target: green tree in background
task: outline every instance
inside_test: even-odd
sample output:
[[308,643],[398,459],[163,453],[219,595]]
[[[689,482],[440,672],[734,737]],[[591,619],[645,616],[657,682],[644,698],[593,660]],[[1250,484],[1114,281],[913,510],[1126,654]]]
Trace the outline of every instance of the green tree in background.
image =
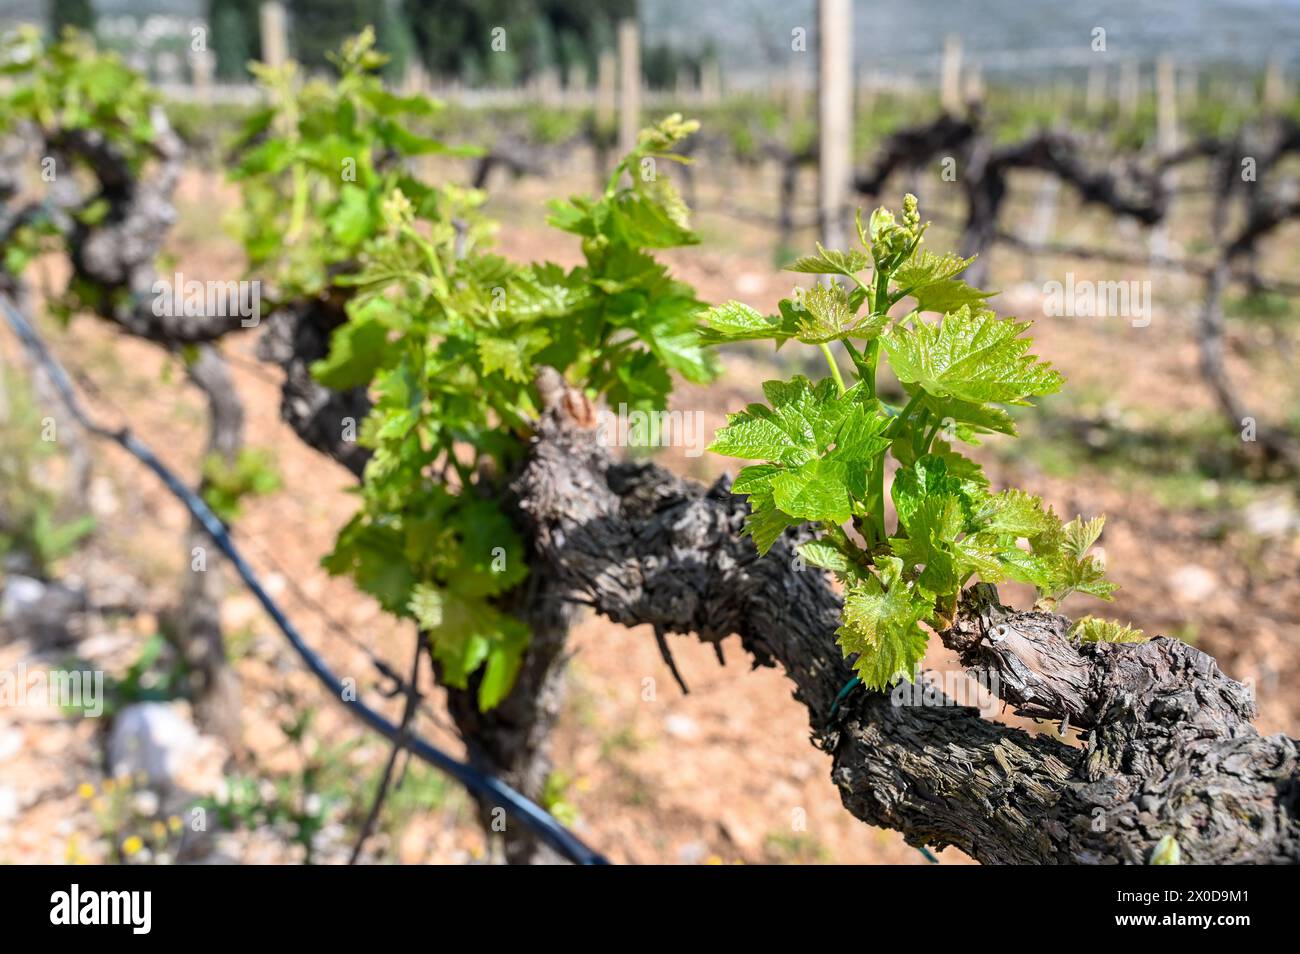
[[391,58],[385,69],[385,76],[391,82],[401,82],[410,66],[419,59],[415,39],[402,0],[381,0],[381,8],[376,30],[379,49]]
[[[600,52],[613,48],[616,22],[637,15],[637,0],[283,0],[290,15],[291,53],[310,70],[328,67],[327,53],[366,26],[375,27],[379,49],[392,58],[384,74],[392,82],[399,82],[416,61],[437,76],[456,77],[469,84],[515,85],[552,68],[564,79],[575,69],[591,82]],[[244,79],[248,59],[260,57],[259,0],[208,0],[208,18],[221,79]],[[647,83],[655,87],[672,87],[683,69],[697,74],[704,55],[661,44],[645,49],[644,60]],[[56,0],[56,5],[89,4],[90,0]]]
[[647,85],[656,88],[670,88],[675,84],[678,73],[683,67],[693,66],[693,62],[688,55],[667,44],[660,43],[645,48],[643,54],[643,72]]
[[207,15],[210,32],[210,47],[217,60],[217,76],[224,81],[239,81],[247,78],[247,63],[260,55],[260,35],[259,0],[210,0]]
[[[553,66],[563,73],[575,62],[591,76],[598,51],[611,47],[614,22],[637,14],[637,0],[405,0],[404,4],[423,62],[432,73],[460,77],[468,82],[480,68],[488,82],[508,83],[527,79]],[[493,50],[494,30],[504,30],[505,50]]]
[[[324,68],[330,65],[327,54],[339,48],[344,39],[357,33],[367,26],[380,30],[384,14],[384,3],[380,0],[287,0],[286,5],[290,15],[291,47],[294,57],[310,69]],[[381,41],[379,45],[383,52],[392,53]]]
[[595,72],[593,58],[595,54],[588,46],[580,35],[567,28],[558,33],[558,64],[566,81],[576,71],[581,76],[585,76],[588,84]]
[[50,28],[53,35],[59,36],[66,27],[73,27],[88,32],[93,32],[96,18],[92,0],[50,0],[49,13]]

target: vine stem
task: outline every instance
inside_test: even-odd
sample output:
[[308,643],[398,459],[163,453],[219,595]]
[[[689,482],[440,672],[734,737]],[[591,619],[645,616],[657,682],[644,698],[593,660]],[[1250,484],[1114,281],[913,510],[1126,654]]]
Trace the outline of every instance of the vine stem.
[[871,470],[869,475],[871,484],[869,493],[875,502],[872,518],[877,539],[881,542],[886,542],[884,494],[884,481],[885,459],[883,451],[876,462],[876,466]]
[[932,443],[940,428],[942,423],[941,421],[936,421],[932,426],[928,428],[924,434],[921,449],[922,454],[929,454]]
[[305,172],[300,165],[295,165],[293,172],[293,194],[291,206],[291,216],[289,226],[285,236],[286,241],[291,243],[297,239],[304,226],[307,212],[309,187]]
[[410,724],[418,707],[420,697],[417,686],[424,639],[424,633],[417,629],[414,658],[406,700],[397,738],[395,739],[368,814],[359,833],[348,862],[349,865],[355,865],[359,859],[363,848],[374,828],[389,790],[397,759],[401,751],[406,748]]
[[[874,538],[882,544],[887,538],[885,524],[884,485],[885,455],[887,451],[881,451],[869,473],[870,485],[868,489],[869,496],[875,500],[871,520]],[[879,338],[874,338],[868,343],[865,358],[865,374],[862,380],[866,381],[869,393],[874,399],[877,395],[877,384],[876,380],[880,349]]]
[[840,370],[828,343],[824,342],[819,345],[830,369],[832,375],[838,387],[839,392],[842,396],[847,389]]
[[923,391],[918,389],[905,406],[897,418],[895,418],[891,426],[891,436],[897,436],[902,430],[905,423],[924,395]]

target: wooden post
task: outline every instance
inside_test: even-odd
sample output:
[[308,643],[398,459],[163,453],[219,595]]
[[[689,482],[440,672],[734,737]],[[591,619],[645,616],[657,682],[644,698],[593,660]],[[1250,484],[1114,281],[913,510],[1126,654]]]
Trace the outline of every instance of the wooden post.
[[404,95],[428,95],[430,86],[429,77],[422,64],[417,60],[411,60],[402,78],[400,89]]
[[961,110],[960,82],[962,51],[961,39],[950,34],[945,41],[941,66],[940,85],[940,93],[941,105],[945,112],[956,114]]
[[715,60],[709,60],[702,65],[701,70],[700,98],[702,103],[708,105],[715,105],[721,101],[723,90],[720,64]]
[[618,48],[620,75],[619,92],[619,141],[620,153],[625,154],[635,148],[640,122],[641,75],[638,25],[634,19],[625,19],[618,25]]
[[[1175,71],[1173,61],[1167,56],[1162,56],[1157,62],[1155,77],[1157,117],[1157,133],[1156,150],[1158,155],[1165,156],[1174,152],[1178,146],[1177,117],[1177,92]],[[1149,251],[1153,258],[1166,258],[1170,252],[1169,234],[1166,222],[1159,222],[1151,229]],[[1162,173],[1162,183],[1165,190],[1173,190],[1176,186],[1176,172],[1172,167]]]
[[1195,66],[1188,65],[1183,68],[1179,83],[1179,96],[1184,113],[1191,113],[1197,108],[1199,97],[1199,88],[1200,84],[1199,75]]
[[1118,92],[1119,104],[1119,110],[1121,117],[1127,120],[1131,120],[1137,115],[1140,92],[1140,75],[1137,60],[1129,59],[1124,62],[1121,67]]
[[605,49],[599,54],[597,69],[596,119],[599,129],[608,130],[614,128],[616,113],[617,62],[614,52]]
[[965,75],[964,82],[964,99],[968,107],[981,103],[985,94],[985,87],[981,68],[977,65],[972,65]]
[[588,77],[585,65],[576,61],[568,64],[565,79],[565,103],[585,105],[583,101],[588,90]]
[[1244,112],[1250,110],[1258,105],[1258,91],[1254,82],[1243,80],[1237,84],[1233,101],[1240,110]]
[[542,105],[548,108],[553,108],[559,105],[561,98],[561,89],[559,73],[555,67],[546,67],[538,73],[536,85],[538,97]]
[[1085,111],[1091,115],[1096,115],[1102,111],[1105,101],[1107,84],[1106,79],[1106,72],[1102,66],[1094,66],[1089,68],[1085,98]]
[[851,0],[819,0],[819,213],[824,244],[830,248],[844,248],[847,242],[848,196],[851,173],[852,113],[852,15]]
[[210,104],[212,99],[212,88],[215,72],[215,55],[210,51],[205,49],[191,52],[188,57],[196,102],[205,106]]
[[[1032,246],[1044,246],[1052,236],[1055,223],[1060,191],[1060,179],[1054,175],[1048,175],[1043,177],[1036,203],[1030,233]],[[1031,253],[1032,267],[1036,278],[1039,274],[1040,260],[1036,254]]]
[[691,70],[685,67],[680,67],[677,72],[675,79],[675,86],[674,97],[678,105],[683,106],[694,99],[694,78]]
[[262,61],[269,66],[276,67],[282,66],[288,59],[288,37],[286,12],[282,3],[277,0],[268,0],[260,5],[260,13],[261,53]]
[[1263,89],[1263,104],[1268,111],[1276,111],[1284,105],[1286,100],[1286,82],[1281,63],[1276,57],[1268,62],[1264,76]]
[[792,62],[787,68],[785,75],[785,85],[784,96],[786,108],[788,128],[794,128],[806,118],[806,94],[803,69]]
[[1156,71],[1157,117],[1157,149],[1161,155],[1166,155],[1176,150],[1178,145],[1177,120],[1177,90],[1174,63],[1168,56],[1162,56],[1158,61]]

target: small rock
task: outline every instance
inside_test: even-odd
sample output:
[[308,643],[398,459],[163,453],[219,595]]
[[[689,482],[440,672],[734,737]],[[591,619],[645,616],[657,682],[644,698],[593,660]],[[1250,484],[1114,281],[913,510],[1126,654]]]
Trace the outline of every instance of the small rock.
[[84,594],[57,582],[45,582],[32,577],[19,574],[7,574],[0,597],[0,619],[14,635],[42,647],[69,646],[75,640],[69,627],[72,616],[83,610],[85,605]]
[[146,774],[150,787],[164,791],[181,790],[195,792],[211,792],[220,781],[224,755],[218,742],[199,733],[191,718],[188,705],[178,702],[146,702],[130,705],[116,715],[108,744],[108,761],[113,776]]
[[114,572],[112,567],[95,564],[89,578],[88,589],[91,595],[91,602],[101,611],[120,610],[135,613],[148,604],[149,596],[147,590],[138,580],[127,574]]
[[691,865],[701,863],[709,854],[708,846],[704,842],[696,840],[685,843],[678,848],[677,855],[679,863]]
[[25,737],[24,731],[20,727],[12,726],[0,732],[0,763],[11,758],[22,750]]
[[138,815],[151,818],[158,813],[160,806],[158,795],[148,789],[144,789],[135,793],[132,799],[132,809]]
[[1246,507],[1242,514],[1243,521],[1248,531],[1254,535],[1269,538],[1283,537],[1300,528],[1300,515],[1289,501],[1283,498],[1272,498],[1254,501]]
[[232,632],[245,628],[261,618],[263,611],[260,604],[250,595],[238,594],[224,600],[220,609],[223,631]]
[[1171,572],[1167,578],[1168,583],[1179,599],[1191,603],[1200,603],[1210,597],[1220,586],[1218,578],[1209,570],[1199,565],[1187,564]]
[[790,773],[792,777],[799,781],[805,781],[813,776],[817,770],[815,765],[807,760],[795,759],[790,764]]
[[17,818],[19,813],[19,802],[17,789],[8,785],[0,787],[0,822],[7,822]]
[[89,508],[94,515],[102,519],[115,516],[120,509],[117,495],[110,480],[102,476],[98,476],[91,481],[88,497]]
[[108,631],[93,634],[82,639],[78,646],[78,655],[86,660],[95,662],[118,659],[133,653],[138,655],[139,640],[137,636],[128,632]]
[[733,819],[729,819],[719,823],[720,832],[724,838],[743,852],[755,852],[761,845],[763,839],[757,831]]
[[671,714],[665,720],[665,729],[668,734],[678,739],[690,740],[699,736],[698,724],[688,716],[681,714]]

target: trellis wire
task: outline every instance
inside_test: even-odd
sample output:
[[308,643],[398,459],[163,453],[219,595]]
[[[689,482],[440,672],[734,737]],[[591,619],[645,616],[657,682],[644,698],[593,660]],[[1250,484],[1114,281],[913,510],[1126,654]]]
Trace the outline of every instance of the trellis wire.
[[[235,546],[225,526],[201,498],[191,490],[126,428],[113,430],[95,422],[82,409],[66,371],[49,352],[39,334],[5,295],[0,294],[0,309],[25,348],[49,376],[70,414],[90,433],[113,441],[150,469],[201,524],[306,665],[327,690],[366,725],[394,742],[402,735],[396,725],[358,699],[349,699],[343,684],[320,655],[311,648],[270,595]],[[559,854],[578,865],[608,865],[608,859],[586,845],[544,809],[495,776],[485,774],[455,758],[420,737],[407,733],[401,744],[418,757],[450,775],[477,796],[499,804]]]

